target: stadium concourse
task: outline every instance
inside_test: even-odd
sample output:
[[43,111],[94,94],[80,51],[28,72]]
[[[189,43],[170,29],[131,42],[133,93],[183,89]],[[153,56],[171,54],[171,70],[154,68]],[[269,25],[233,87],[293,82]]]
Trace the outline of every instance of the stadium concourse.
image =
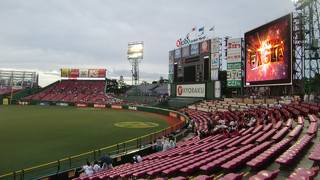
[[117,166],[111,169],[98,172],[91,176],[80,176],[74,180],[102,179],[166,179],[170,178],[174,180],[193,179],[199,180],[216,179],[223,179],[227,180],[236,179],[257,179],[261,180],[280,179],[318,179],[318,175],[320,159],[320,144],[317,135],[318,129],[320,104],[295,101],[283,101],[279,103],[264,104],[264,105],[237,103],[230,99],[223,101],[203,101],[180,110],[188,115],[191,120],[191,125],[194,132],[203,132],[205,136],[194,136],[177,143],[175,148],[164,151],[154,153],[143,157],[143,161],[138,163],[128,163]]
[[40,92],[24,98],[23,100],[30,101],[34,100],[35,101],[47,101],[75,103],[98,104],[121,104],[122,100],[118,99],[112,94],[105,94],[105,90],[106,82],[98,80],[62,80],[50,85]]

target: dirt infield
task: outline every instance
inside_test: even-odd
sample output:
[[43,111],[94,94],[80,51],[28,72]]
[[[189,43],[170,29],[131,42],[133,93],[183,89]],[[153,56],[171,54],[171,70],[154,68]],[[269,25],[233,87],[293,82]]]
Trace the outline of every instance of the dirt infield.
[[165,121],[170,125],[168,126],[172,126],[176,124],[180,121],[178,118],[174,118],[169,116],[157,114],[155,113],[144,112],[140,111],[142,113],[149,114],[147,115],[155,116],[159,118],[164,120]]

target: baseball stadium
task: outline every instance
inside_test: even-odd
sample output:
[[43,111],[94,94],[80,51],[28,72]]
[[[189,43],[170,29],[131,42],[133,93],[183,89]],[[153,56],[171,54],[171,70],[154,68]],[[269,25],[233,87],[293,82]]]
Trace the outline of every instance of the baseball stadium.
[[[43,85],[39,82],[46,78],[47,74],[30,68],[16,68],[12,59],[13,68],[1,63],[1,59],[11,57],[0,54],[0,78],[0,180],[99,180],[120,179],[193,180],[276,180],[286,179],[291,180],[320,179],[320,137],[318,136],[320,119],[320,55],[320,25],[319,0],[297,0],[292,2],[292,11],[279,15],[275,15],[266,22],[261,21],[252,28],[246,27],[244,33],[236,37],[228,36],[228,32],[223,31],[223,35],[212,33],[217,27],[196,26],[172,43],[176,46],[171,49],[165,49],[165,65],[168,71],[165,78],[152,79],[152,83],[142,79],[142,64],[151,51],[148,38],[126,43],[125,61],[120,64],[130,67],[129,76],[126,80],[121,74],[119,79],[113,77],[114,69],[108,65],[104,67],[92,59],[91,66],[74,63],[69,66],[62,65],[53,72],[55,80]],[[0,53],[3,45],[0,29]],[[58,67],[53,63],[48,63],[49,66]]]

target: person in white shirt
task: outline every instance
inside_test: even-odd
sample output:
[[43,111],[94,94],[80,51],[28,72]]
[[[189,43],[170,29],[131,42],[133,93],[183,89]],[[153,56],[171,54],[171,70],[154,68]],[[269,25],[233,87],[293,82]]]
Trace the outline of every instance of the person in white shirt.
[[136,156],[137,163],[139,163],[143,161],[142,157],[139,155]]
[[176,145],[175,141],[171,139],[169,143],[170,143],[170,148],[175,148],[176,146]]
[[93,169],[95,173],[96,173],[102,170],[98,163],[98,161],[94,161],[94,164]]
[[163,151],[165,151],[169,149],[170,147],[169,141],[168,141],[166,137],[163,144]]
[[91,162],[87,162],[87,164],[82,167],[83,171],[84,171],[85,175],[90,176],[94,174],[94,172],[93,168],[90,163]]

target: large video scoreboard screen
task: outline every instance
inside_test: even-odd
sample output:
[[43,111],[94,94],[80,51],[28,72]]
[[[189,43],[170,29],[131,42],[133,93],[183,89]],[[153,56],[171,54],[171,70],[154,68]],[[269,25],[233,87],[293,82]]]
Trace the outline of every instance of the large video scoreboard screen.
[[282,85],[288,85],[292,83],[292,35],[291,14],[282,17],[264,25],[245,33],[245,85],[249,86]]

